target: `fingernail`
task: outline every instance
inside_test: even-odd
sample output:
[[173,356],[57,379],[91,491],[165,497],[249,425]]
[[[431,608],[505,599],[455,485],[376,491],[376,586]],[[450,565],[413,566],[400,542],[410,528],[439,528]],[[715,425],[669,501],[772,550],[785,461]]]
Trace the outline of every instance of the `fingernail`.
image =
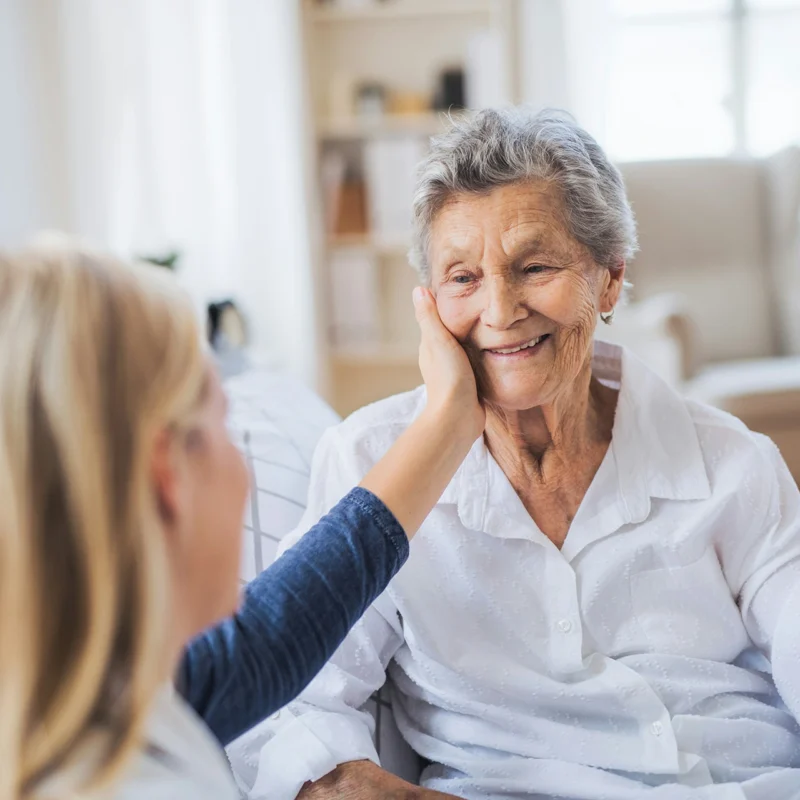
[[413,301],[416,306],[423,300],[424,296],[424,290],[420,287],[415,287],[412,294]]

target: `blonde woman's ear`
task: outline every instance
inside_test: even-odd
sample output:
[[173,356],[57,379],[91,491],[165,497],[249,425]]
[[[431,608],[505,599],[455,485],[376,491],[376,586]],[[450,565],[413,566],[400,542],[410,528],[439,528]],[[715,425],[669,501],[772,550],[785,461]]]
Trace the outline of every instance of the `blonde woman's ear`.
[[176,526],[182,514],[182,488],[180,471],[176,456],[175,435],[171,430],[164,430],[157,437],[151,458],[151,478],[159,513],[165,525],[169,527]]

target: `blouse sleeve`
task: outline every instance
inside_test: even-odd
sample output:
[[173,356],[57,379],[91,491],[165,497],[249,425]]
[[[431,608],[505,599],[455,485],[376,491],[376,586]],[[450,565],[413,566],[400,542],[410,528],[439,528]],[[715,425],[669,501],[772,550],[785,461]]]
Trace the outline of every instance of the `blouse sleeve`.
[[[760,472],[765,490],[748,505],[755,514],[755,521],[747,526],[746,546],[738,548],[737,581],[738,597],[744,623],[752,640],[771,661],[774,682],[784,702],[796,719],[800,722],[800,492],[775,445],[764,437],[759,437],[762,458]],[[754,520],[751,513],[741,515],[748,520]]]
[[394,516],[375,495],[356,487],[338,505],[246,588],[240,610],[230,619],[200,635],[189,644],[176,678],[179,690],[220,741],[225,745],[293,699],[303,690],[339,646],[351,628],[384,589],[408,557],[408,539]]

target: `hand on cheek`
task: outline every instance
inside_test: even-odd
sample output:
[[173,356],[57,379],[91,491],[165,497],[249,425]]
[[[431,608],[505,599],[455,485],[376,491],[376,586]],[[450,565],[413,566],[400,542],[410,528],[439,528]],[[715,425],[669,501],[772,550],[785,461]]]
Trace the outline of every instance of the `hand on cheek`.
[[463,347],[468,357],[476,379],[478,398],[483,399],[486,395],[486,379],[481,360],[481,351],[470,338],[477,320],[472,310],[468,308],[463,299],[450,297],[443,293],[432,290],[439,314],[444,325]]

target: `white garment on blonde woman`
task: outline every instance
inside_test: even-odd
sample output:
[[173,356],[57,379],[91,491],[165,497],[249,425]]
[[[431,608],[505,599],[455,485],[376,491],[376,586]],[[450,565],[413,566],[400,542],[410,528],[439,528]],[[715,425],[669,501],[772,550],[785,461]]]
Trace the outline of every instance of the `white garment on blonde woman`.
[[[172,688],[168,687],[161,691],[155,702],[146,730],[146,744],[141,753],[135,756],[112,788],[86,796],[86,800],[190,800],[239,800],[240,796],[235,786],[229,765],[217,741],[208,730],[203,722]],[[64,793],[67,787],[74,787],[83,773],[88,774],[92,771],[92,759],[98,754],[89,752],[84,764],[79,762],[75,769],[61,773],[40,791],[43,797],[74,796]]]

